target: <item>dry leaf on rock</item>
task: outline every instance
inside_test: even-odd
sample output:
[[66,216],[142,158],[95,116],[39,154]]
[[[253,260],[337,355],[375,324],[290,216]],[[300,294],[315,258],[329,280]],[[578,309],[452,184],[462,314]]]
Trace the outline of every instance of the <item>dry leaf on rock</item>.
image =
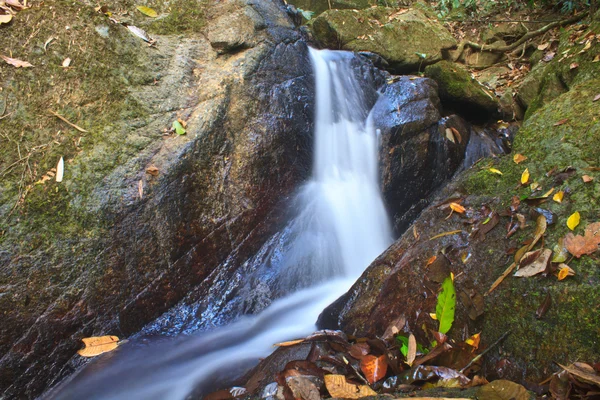
[[449,207],[454,211],[458,213],[464,213],[466,210],[463,206],[457,203],[452,202],[452,203],[449,204]]
[[545,271],[547,267],[549,261],[552,254],[552,250],[548,249],[543,249],[542,251],[538,250],[533,252],[526,253],[523,257],[520,263],[521,267],[514,275],[516,277],[530,277],[536,275]]
[[582,179],[584,183],[588,183],[592,181],[593,181],[593,177],[591,177],[588,175],[584,175],[583,174]]
[[553,125],[556,126],[560,126],[568,122],[570,120],[568,119],[562,119],[558,121]]
[[583,363],[578,362],[568,366],[558,365],[570,374],[574,376],[579,380],[586,383],[598,386],[600,386],[600,375],[590,365]]
[[529,392],[522,385],[506,380],[496,380],[479,388],[476,396],[481,399],[494,400],[529,400],[530,398]]
[[143,6],[136,6],[137,10],[141,12],[143,14],[147,16],[152,18],[156,18],[158,16],[157,12],[153,9],[149,7]]
[[359,385],[348,383],[344,375],[335,375],[331,374],[324,376],[325,385],[331,397],[336,397],[348,399],[358,399],[362,397],[378,395],[368,385]]
[[85,348],[78,350],[78,354],[84,357],[93,357],[103,353],[108,352],[114,350],[118,346],[119,338],[116,336],[103,336],[99,337],[91,337],[81,339],[85,343]]
[[7,57],[3,55],[0,55],[0,59],[1,58],[7,63],[17,68],[21,68],[33,67],[33,65],[26,61],[23,61],[18,59]]
[[409,334],[408,343],[407,364],[411,367],[416,357],[417,345],[416,339],[414,335],[411,332],[410,336]]
[[155,166],[150,166],[146,169],[146,173],[151,174],[149,175],[157,176],[159,173],[159,169]]
[[568,233],[565,237],[564,244],[567,250],[576,257],[579,258],[583,255],[591,254],[598,250],[598,246],[600,243],[600,222],[596,222],[588,225],[585,229],[584,236],[578,235],[573,235],[572,233]]

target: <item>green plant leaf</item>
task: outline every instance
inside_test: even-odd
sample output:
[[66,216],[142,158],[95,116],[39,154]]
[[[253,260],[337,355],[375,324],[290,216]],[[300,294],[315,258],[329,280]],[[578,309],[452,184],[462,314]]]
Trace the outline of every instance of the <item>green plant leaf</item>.
[[408,337],[400,335],[399,335],[395,337],[397,338],[397,340],[401,343],[401,347],[400,350],[404,357],[407,357],[408,351],[408,341],[409,341]]
[[440,324],[439,328],[439,332],[445,334],[450,330],[454,320],[456,301],[456,295],[454,286],[451,277],[447,277],[442,284],[442,290],[438,296],[436,308],[436,317]]
[[187,132],[186,131],[182,124],[178,121],[174,121],[172,125],[172,127],[178,135],[183,135]]

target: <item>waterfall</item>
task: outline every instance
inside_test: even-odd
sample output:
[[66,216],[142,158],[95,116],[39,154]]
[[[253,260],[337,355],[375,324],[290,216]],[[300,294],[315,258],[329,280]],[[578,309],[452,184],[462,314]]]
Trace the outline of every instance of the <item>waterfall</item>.
[[[212,383],[226,375],[238,375],[274,350],[271,344],[305,336],[314,331],[317,317],[324,308],[348,290],[362,272],[392,242],[391,231],[379,189],[377,163],[378,140],[360,85],[351,66],[353,53],[311,49],[310,54],[316,78],[317,104],[315,127],[315,152],[312,179],[300,189],[298,196],[299,212],[290,224],[293,240],[280,266],[283,270],[279,284],[287,287],[287,295],[275,301],[265,310],[254,316],[247,316],[228,326],[209,332],[149,345],[141,340],[133,340],[116,351],[102,356],[84,368],[75,376],[46,395],[49,399],[183,399],[190,394],[210,390]],[[298,286],[298,279],[307,282]]]

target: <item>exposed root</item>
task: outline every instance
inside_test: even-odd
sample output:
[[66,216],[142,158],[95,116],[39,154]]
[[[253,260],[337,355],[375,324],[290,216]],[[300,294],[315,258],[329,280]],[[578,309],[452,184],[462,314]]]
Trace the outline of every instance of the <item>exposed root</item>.
[[[486,51],[496,53],[502,53],[512,51],[516,49],[529,40],[535,37],[543,34],[552,29],[575,23],[585,18],[588,14],[586,11],[569,19],[553,22],[537,30],[528,32],[515,42],[509,45],[484,45],[466,40],[462,41],[458,44],[456,54],[453,56],[452,61],[456,62],[460,57],[464,51],[464,48],[467,46],[479,51]],[[449,50],[453,47],[449,47],[444,50]]]

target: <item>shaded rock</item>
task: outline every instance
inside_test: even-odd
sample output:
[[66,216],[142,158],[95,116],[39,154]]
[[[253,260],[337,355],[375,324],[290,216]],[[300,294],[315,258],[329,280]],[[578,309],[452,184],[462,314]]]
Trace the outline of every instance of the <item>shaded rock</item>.
[[426,17],[421,11],[414,9],[408,11],[382,7],[375,7],[357,12],[352,10],[328,10],[309,22],[310,27],[315,39],[325,47],[335,49],[343,49],[355,51],[368,51],[381,55],[390,65],[390,69],[396,72],[404,72],[415,71],[421,67],[442,60],[442,49],[456,45],[456,41],[444,27],[437,22]]
[[494,118],[498,115],[498,102],[496,97],[470,76],[469,72],[465,68],[460,65],[446,61],[442,61],[438,63],[425,68],[425,75],[438,83],[440,99],[445,107],[463,116],[468,119],[483,121]]
[[332,9],[363,9],[371,7],[375,5],[385,5],[383,1],[379,0],[333,0],[329,1],[315,0],[293,0],[288,2],[299,8],[306,11],[313,11],[315,17],[327,10]]
[[[95,27],[107,24],[106,18],[90,8],[51,1],[44,4],[62,9],[55,19],[44,18],[45,8],[27,11],[45,39],[68,26],[75,26],[68,41],[56,40],[46,54],[35,39],[23,50],[37,67],[24,73],[4,64],[0,65],[3,96],[11,116],[0,120],[1,132],[36,132],[15,142],[0,142],[0,170],[6,172],[0,184],[0,216],[2,223],[0,262],[0,314],[0,398],[32,398],[74,370],[82,361],[75,353],[82,337],[106,334],[128,337],[178,302],[225,263],[233,269],[257,252],[267,239],[286,223],[285,201],[308,175],[311,169],[313,81],[306,45],[278,2],[261,2],[252,6],[231,1],[208,5],[194,3],[195,12],[212,18],[209,22],[199,18],[212,43],[201,35],[156,36],[159,45],[151,49],[121,26],[109,23],[101,35]],[[79,44],[83,63],[59,76],[54,68],[69,52],[70,42]],[[2,29],[6,45],[22,47],[23,29],[31,29],[31,25],[15,24]],[[49,179],[33,185],[64,156],[66,176],[61,184]],[[84,136],[46,112],[49,107],[89,131]],[[28,160],[34,168],[24,178],[17,148],[32,150]],[[164,134],[178,118],[188,123],[186,136]],[[215,26],[228,23],[232,29],[221,39]],[[221,51],[235,47],[240,51],[219,56],[213,45]],[[35,80],[35,92],[22,89]],[[158,175],[145,172],[148,167],[156,167]],[[219,14],[231,8],[239,8],[238,12]],[[172,13],[176,13],[181,2],[174,2]]]
[[491,44],[500,41],[504,41],[507,43],[511,43],[517,40],[528,32],[527,28],[520,22],[505,22],[501,23],[498,23],[482,32],[481,37],[485,44]]
[[486,51],[471,51],[471,49],[463,51],[463,57],[461,57],[465,64],[473,68],[480,69],[491,67],[505,59],[505,55],[501,53],[497,53]]
[[[503,332],[512,332],[501,346],[501,351],[492,351],[486,355],[481,371],[488,379],[503,378],[518,382],[542,380],[555,370],[555,362],[565,363],[573,359],[586,359],[600,351],[600,344],[597,339],[598,315],[593,310],[599,299],[600,272],[593,258],[574,260],[569,265],[578,272],[572,280],[559,282],[554,275],[523,279],[507,277],[497,289],[485,297],[483,295],[514,259],[507,251],[512,247],[518,247],[533,236],[535,222],[530,220],[526,229],[507,240],[506,228],[509,217],[500,217],[499,223],[482,236],[477,233],[492,210],[499,213],[507,209],[512,198],[530,192],[529,188],[515,188],[524,167],[514,163],[510,157],[502,157],[494,167],[502,171],[502,176],[493,175],[484,168],[474,168],[463,173],[440,193],[435,202],[420,215],[411,229],[376,260],[348,292],[324,311],[319,320],[319,327],[340,328],[352,335],[382,335],[390,324],[401,316],[406,320],[406,329],[427,343],[429,330],[437,330],[437,323],[427,315],[435,310],[438,280],[427,261],[433,256],[454,273],[458,299],[454,324],[448,335],[460,341],[479,331],[484,345],[492,344]],[[557,98],[535,113],[526,121],[514,143],[515,151],[528,156],[527,168],[544,188],[554,186],[554,178],[544,174],[555,165],[577,165],[578,170],[596,162],[600,126],[591,122],[600,118],[599,111],[589,99],[600,90],[600,80],[594,79],[583,83]],[[582,181],[575,177],[567,181],[572,191],[568,206],[550,202],[543,205],[564,221],[576,209],[586,216],[585,224],[597,221],[597,188],[586,190]],[[551,247],[569,231],[564,223],[550,226],[544,238],[547,247]],[[453,215],[448,219],[449,210],[443,204],[450,199],[458,199],[467,210],[466,216]],[[536,319],[536,312],[548,294],[552,297],[552,305],[542,318]],[[571,123],[553,127],[554,121],[567,117]],[[518,211],[529,216],[529,207],[522,203]],[[435,238],[437,234],[456,232]]]

